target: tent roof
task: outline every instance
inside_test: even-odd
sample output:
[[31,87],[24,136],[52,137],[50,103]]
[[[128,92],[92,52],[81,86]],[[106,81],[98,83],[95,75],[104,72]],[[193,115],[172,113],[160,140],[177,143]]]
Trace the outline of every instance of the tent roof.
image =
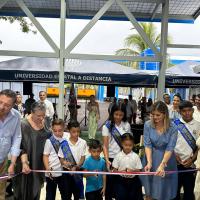
[[[65,81],[68,82],[84,83],[97,84],[110,84],[123,85],[146,86],[154,86],[156,82],[156,73],[148,71],[140,70],[135,70],[129,67],[124,66],[110,61],[96,60],[86,60],[70,59],[66,59],[65,64]],[[20,58],[1,62],[0,63],[0,81],[22,81],[45,82],[58,82],[58,70],[59,72],[58,63],[59,59],[53,58],[43,58],[29,57]]]
[[167,68],[166,75],[180,76],[193,77],[200,77],[200,74],[198,73],[197,72],[197,67],[200,66],[200,62],[192,61],[186,61],[182,63],[174,66],[168,69]]
[[[65,67],[64,71],[66,72],[85,73],[91,72],[91,73],[112,74],[131,74],[135,73],[142,74],[149,74],[154,75],[156,74],[147,70],[136,70],[130,67],[127,67],[117,63],[109,61],[99,60],[88,60],[70,59],[66,59],[65,62]],[[25,57],[23,58],[19,58],[0,62],[0,70],[16,70],[41,71],[59,71],[59,60],[55,58],[47,58],[29,57]]]
[[192,61],[187,61],[180,64],[174,66],[166,70],[166,85],[169,87],[186,87],[199,86],[200,84],[200,74],[197,72],[200,72],[199,65],[200,67],[200,62]]
[[[194,20],[199,16],[200,12],[200,0],[169,0],[169,21],[182,22],[190,22]],[[160,21],[162,12],[161,7],[161,3],[165,0],[123,0],[126,5],[138,20],[151,21],[154,10],[156,10],[156,16],[154,17],[154,21]],[[106,0],[67,0],[67,18],[89,18],[93,17],[100,8],[105,4]],[[53,18],[56,17],[60,17],[60,0],[24,0],[25,3],[32,12],[36,17],[49,17]],[[24,14],[18,6],[14,0],[9,0],[3,7],[0,11],[0,15],[23,16]],[[118,5],[115,2],[105,14],[103,18],[113,20],[127,20],[124,14]],[[154,8],[156,8],[158,4],[158,9]]]

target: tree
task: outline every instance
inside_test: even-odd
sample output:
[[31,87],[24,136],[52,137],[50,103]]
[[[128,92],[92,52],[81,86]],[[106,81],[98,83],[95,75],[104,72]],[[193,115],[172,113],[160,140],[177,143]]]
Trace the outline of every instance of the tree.
[[[33,24],[27,21],[27,19],[23,17],[19,17],[7,16],[9,17],[5,16],[1,16],[0,19],[1,20],[7,21],[11,23],[11,24],[15,22],[15,21],[19,23],[20,27],[22,32],[26,33],[33,32],[31,33],[35,34],[38,32],[34,29],[33,28]],[[2,42],[0,39],[0,44],[2,44]]]
[[[124,43],[125,48],[120,49],[116,51],[116,55],[131,56],[136,56],[141,54],[145,49],[149,48],[149,47],[143,39],[138,33],[134,33],[125,38],[125,42]],[[143,23],[145,22],[141,23],[140,24],[146,34],[156,47],[158,47],[160,46],[161,34],[157,34],[156,26],[152,23]],[[137,63],[130,61],[132,62],[128,62],[124,64],[127,65],[134,67],[135,69],[137,65]],[[171,40],[170,37],[168,37],[168,44]],[[135,30],[135,28],[130,29],[133,30]]]

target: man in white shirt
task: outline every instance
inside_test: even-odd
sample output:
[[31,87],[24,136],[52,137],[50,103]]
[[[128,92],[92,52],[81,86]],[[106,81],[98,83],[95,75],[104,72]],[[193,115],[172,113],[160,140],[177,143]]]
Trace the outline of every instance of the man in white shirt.
[[193,107],[194,109],[193,117],[195,120],[200,122],[200,94],[198,94],[197,96],[196,94],[195,101],[195,105],[197,105]]
[[128,105],[130,106],[132,114],[131,112],[131,118],[130,125],[132,122],[133,119],[133,123],[136,124],[137,110],[137,104],[136,100],[133,99],[131,94],[130,96],[129,94],[128,98],[129,102],[128,100]]
[[[178,170],[185,170],[192,169],[195,161],[197,157],[197,154],[196,141],[199,135],[200,127],[200,122],[196,121],[193,117],[193,113],[194,111],[192,103],[188,101],[182,101],[179,107],[180,111],[181,117],[180,121],[175,120],[175,123],[177,127],[178,131],[178,136],[176,145],[175,150],[178,166]],[[193,173],[179,173],[178,176],[178,190],[176,200],[180,200],[180,190],[183,185],[184,193],[184,200],[194,200],[194,196],[193,191],[194,189],[195,177]]]
[[51,103],[48,99],[47,101],[47,95],[45,91],[40,91],[39,94],[39,98],[40,98],[39,102],[44,103],[46,108],[46,123],[47,127],[50,127],[51,126],[51,122],[53,118],[54,112],[54,108],[52,102]]

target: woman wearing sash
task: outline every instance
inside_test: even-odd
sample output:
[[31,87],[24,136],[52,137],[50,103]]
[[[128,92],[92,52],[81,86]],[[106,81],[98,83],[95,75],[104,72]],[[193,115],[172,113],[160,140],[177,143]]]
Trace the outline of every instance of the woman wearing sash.
[[179,110],[179,106],[182,100],[180,95],[179,94],[175,94],[173,97],[173,100],[172,105],[168,106],[169,112],[169,118],[173,120],[173,119],[177,119],[178,117],[178,120],[181,116]]
[[[120,138],[124,133],[131,132],[130,125],[127,121],[126,118],[126,107],[123,105],[114,105],[111,110],[111,115],[110,113],[109,119],[105,124],[102,129],[103,143],[103,150],[108,170],[112,169],[112,162],[115,157],[121,150],[121,145]],[[114,188],[115,178],[117,177],[111,176],[107,176],[106,190],[105,194],[105,198],[106,200],[110,200],[113,198],[114,194]]]
[[22,138],[21,146],[22,152],[21,150],[21,155],[18,159],[16,165],[16,173],[23,171],[25,173],[14,178],[14,200],[40,200],[40,191],[45,179],[44,173],[30,173],[30,169],[37,170],[44,170],[43,159],[43,152],[46,139],[50,136],[50,132],[46,128],[44,123],[45,115],[46,110],[44,105],[40,103],[36,102],[32,104],[31,113],[27,118],[23,120],[21,124]]
[[173,123],[170,123],[169,115],[167,105],[163,102],[159,101],[155,103],[154,102],[151,113],[152,115],[151,120],[147,121],[144,126],[144,136],[145,156],[143,162],[144,171],[149,172],[156,172],[156,175],[150,176],[141,176],[142,184],[145,189],[146,199],[148,200],[152,199],[161,200],[170,200],[176,197],[178,180],[177,178],[177,174],[165,174],[165,171],[176,171],[177,169],[176,156],[175,158],[174,149],[176,144],[177,138],[177,132],[175,127]]

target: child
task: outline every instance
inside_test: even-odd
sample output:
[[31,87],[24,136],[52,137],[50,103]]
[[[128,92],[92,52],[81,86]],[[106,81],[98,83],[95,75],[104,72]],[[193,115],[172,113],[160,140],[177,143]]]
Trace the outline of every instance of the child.
[[62,199],[63,200],[67,199],[67,192],[66,192],[64,176],[60,173],[53,173],[53,171],[58,170],[58,171],[62,170],[61,164],[58,156],[58,152],[60,147],[60,143],[65,139],[65,135],[63,134],[64,130],[64,121],[61,119],[55,119],[52,123],[52,127],[53,135],[48,139],[46,141],[43,154],[43,159],[44,165],[46,170],[52,170],[52,173],[50,173],[46,174],[46,183],[47,181],[46,190],[46,200],[55,200],[56,192],[57,185],[60,191]]
[[[108,170],[112,169],[112,162],[115,156],[120,152],[121,148],[121,135],[122,135],[127,132],[130,132],[131,130],[130,124],[127,122],[126,115],[126,107],[122,104],[118,104],[120,105],[115,105],[112,107],[109,119],[105,124],[102,129],[103,143],[103,150],[106,163]],[[115,197],[115,188],[116,176],[108,175],[106,178],[106,186],[105,199],[108,200],[113,200],[111,199]]]
[[[195,198],[196,200],[200,200],[200,171],[198,171],[197,174],[195,182],[194,192]],[[196,142],[196,144],[199,150],[198,149],[198,154],[197,159],[195,163],[197,169],[198,168],[199,170],[200,166],[200,136],[199,136]]]
[[[101,175],[85,174],[84,177],[86,177],[86,200],[103,200],[102,195],[103,197],[105,193],[106,183],[106,175]],[[89,145],[89,151],[91,155],[86,159],[82,167],[86,170],[91,171],[104,171],[106,170],[106,166],[105,161],[104,159],[100,157],[101,151],[102,153],[102,148],[101,144],[98,140],[92,139],[91,138]]]
[[[87,146],[86,141],[82,139],[79,137],[80,133],[80,126],[78,122],[76,121],[72,121],[68,123],[68,128],[70,135],[68,139],[62,142],[58,155],[65,170],[72,171],[80,170],[80,169],[82,165],[85,160],[86,150]],[[65,174],[66,180],[67,180],[68,194],[69,195],[71,200],[72,193],[73,195],[75,200],[83,199],[84,197],[83,177],[80,175],[76,174]]]
[[[134,141],[133,137],[130,133],[126,133],[121,136],[121,140],[122,150],[121,152],[117,154],[113,161],[112,166],[113,164],[114,171],[120,171],[129,172],[140,171],[141,168],[142,170],[142,165],[139,156],[135,153],[132,150],[134,146]],[[115,190],[116,194],[116,200],[121,200],[130,199],[139,200],[143,199],[142,194],[142,187],[139,179],[138,176],[132,175],[126,175],[122,176],[118,176]]]

